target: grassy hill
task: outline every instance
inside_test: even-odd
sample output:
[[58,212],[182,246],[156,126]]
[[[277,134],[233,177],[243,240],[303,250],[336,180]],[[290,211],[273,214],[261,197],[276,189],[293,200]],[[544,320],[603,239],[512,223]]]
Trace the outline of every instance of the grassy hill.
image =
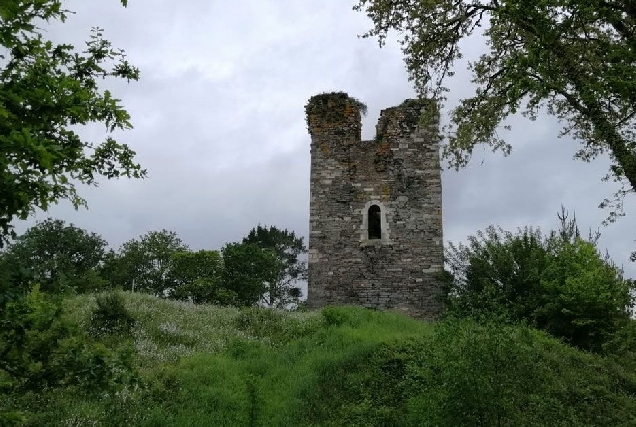
[[[331,307],[318,312],[288,313],[262,309],[225,308],[170,301],[139,294],[123,293],[125,306],[136,321],[129,333],[107,334],[102,337],[109,346],[129,344],[134,351],[139,381],[117,394],[89,398],[69,390],[23,397],[32,411],[28,417],[33,425],[248,426],[307,426],[482,425],[527,426],[636,425],[636,376],[626,363],[578,351],[532,329],[496,325],[482,326],[466,321],[445,321],[431,325],[396,314],[349,307]],[[89,331],[95,295],[86,295],[66,300],[65,315]]]

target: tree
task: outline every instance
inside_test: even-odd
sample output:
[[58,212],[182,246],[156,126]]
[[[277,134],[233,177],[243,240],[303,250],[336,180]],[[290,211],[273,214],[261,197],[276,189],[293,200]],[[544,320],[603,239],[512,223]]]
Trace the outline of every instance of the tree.
[[[51,203],[69,199],[76,208],[86,204],[76,191],[76,183],[95,185],[98,177],[114,178],[122,176],[141,178],[147,173],[134,161],[134,153],[127,145],[119,143],[109,135],[103,143],[90,142],[78,134],[79,126],[91,123],[103,123],[109,133],[131,127],[129,115],[109,91],[99,89],[98,80],[110,77],[138,80],[139,71],[127,62],[123,51],[114,49],[103,36],[101,29],[95,29],[85,47],[79,51],[69,44],[56,44],[43,37],[43,22],[64,21],[70,11],[63,9],[61,0],[1,0],[0,5],[0,148],[0,247],[12,236],[16,236],[10,222],[16,218],[25,219],[36,207],[46,210]],[[13,267],[6,252],[0,258],[0,371],[3,393],[16,388],[37,391],[48,386],[65,386],[80,382],[92,391],[107,390],[117,382],[116,378],[128,375],[132,365],[130,356],[115,355],[101,344],[85,345],[83,337],[63,324],[58,304],[49,300],[35,288],[27,286],[29,278],[6,273]],[[16,422],[22,417],[12,407],[8,412],[3,401],[0,405],[0,425]]]
[[69,289],[75,291],[95,291],[105,284],[99,276],[97,270],[104,257],[105,249],[107,242],[100,236],[77,227],[72,224],[66,225],[64,221],[49,218],[36,224],[19,237],[9,246],[4,254],[7,265],[5,273],[21,276],[23,281],[28,281],[39,284],[42,290],[48,292],[59,292]]
[[110,179],[122,176],[140,178],[147,174],[134,160],[134,151],[109,136],[100,144],[85,139],[78,132],[78,124],[103,123],[109,132],[131,128],[130,116],[108,90],[101,90],[97,82],[108,77],[138,80],[139,70],[129,64],[123,51],[114,49],[98,27],[94,29],[85,47],[78,52],[71,44],[56,44],[43,37],[42,22],[64,21],[70,12],[62,8],[62,0],[3,0],[0,5],[0,146],[0,245],[12,231],[11,221],[15,218],[25,219],[36,207],[46,210],[48,206],[61,200],[70,200],[76,208],[86,204],[76,191],[76,183],[96,185],[98,175]]
[[222,250],[223,262],[223,273],[222,278],[223,288],[237,293],[237,303],[246,306],[257,304],[273,283],[279,282],[284,269],[284,265],[275,252],[270,249],[263,249],[254,243],[231,243],[224,246]]
[[103,261],[98,270],[100,277],[101,277],[108,282],[109,287],[114,288],[123,288],[128,282],[129,269],[125,268],[125,263],[119,253],[112,249],[111,249],[104,253]]
[[495,319],[513,323],[522,322],[543,330],[573,345],[587,350],[600,351],[616,332],[629,325],[634,283],[622,277],[622,272],[606,257],[601,256],[596,248],[594,238],[588,241],[581,239],[574,220],[568,221],[563,215],[561,231],[544,236],[540,231],[527,228],[515,234],[491,227],[468,238],[468,246],[450,244],[446,254],[446,258],[450,274],[447,281],[446,314],[457,317],[468,317],[488,321]]
[[636,3],[632,0],[549,0],[541,2],[506,0],[440,0],[418,1],[359,0],[356,10],[366,12],[375,25],[364,37],[377,36],[382,46],[390,30],[396,30],[402,35],[401,44],[409,74],[420,94],[435,97],[443,103],[446,79],[453,75],[453,63],[462,56],[459,42],[481,31],[486,40],[489,51],[470,65],[477,88],[475,95],[465,99],[452,111],[449,141],[444,153],[453,167],[460,168],[466,164],[476,144],[484,144],[508,154],[512,146],[497,136],[497,129],[509,115],[521,112],[534,121],[542,108],[566,123],[562,134],[569,134],[583,143],[575,157],[588,161],[607,151],[613,163],[607,176],[624,184],[612,200],[607,199],[600,205],[613,207],[608,220],[613,220],[622,213],[622,201],[625,195],[636,190],[636,48]]
[[573,243],[558,241],[554,253],[554,257],[542,274],[540,285],[542,290],[540,304],[533,314],[536,327],[545,330],[554,336],[562,338],[567,342],[584,349],[600,352],[604,344],[611,340],[614,334],[630,320],[630,309],[632,305],[631,293],[634,289],[634,283],[623,278],[620,270],[602,258],[593,244],[578,238]]
[[499,318],[510,320],[531,319],[533,312],[540,303],[540,278],[549,261],[549,255],[545,239],[540,231],[527,228],[514,234],[492,226],[483,231],[478,231],[475,236],[469,236],[467,245],[449,243],[445,256],[446,263],[451,275],[448,276],[445,307],[448,314],[490,319]]
[[172,255],[172,263],[169,275],[171,284],[176,287],[193,281],[202,278],[211,278],[219,276],[222,268],[221,256],[218,251],[202,250],[195,252],[177,252]]
[[172,264],[172,258],[175,253],[189,250],[188,246],[184,244],[175,232],[164,230],[158,231],[151,231],[137,239],[132,239],[124,243],[121,247],[118,254],[112,253],[108,255],[103,274],[110,281],[113,286],[120,286],[125,289],[149,291],[155,293],[161,293],[171,287],[167,276]]
[[267,292],[266,299],[267,304],[271,306],[284,306],[290,302],[298,300],[301,295],[300,290],[296,285],[299,280],[306,279],[307,273],[307,267],[306,262],[298,258],[307,253],[307,249],[304,244],[302,237],[297,237],[293,231],[284,230],[280,230],[274,226],[268,227],[259,225],[251,230],[247,237],[243,238],[243,243],[253,243],[264,249],[269,249],[273,251],[281,262],[283,267],[279,280],[270,283]]
[[218,251],[201,250],[197,252],[177,252],[172,255],[172,264],[168,276],[171,289],[170,297],[175,299],[188,300],[197,303],[213,303],[223,305],[233,304],[236,294],[222,287],[222,279],[223,265],[221,256]]

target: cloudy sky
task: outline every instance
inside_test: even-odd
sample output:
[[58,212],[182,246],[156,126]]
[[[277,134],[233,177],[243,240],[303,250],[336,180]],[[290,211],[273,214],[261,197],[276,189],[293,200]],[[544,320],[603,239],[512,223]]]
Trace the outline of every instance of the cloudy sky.
[[[414,96],[395,39],[381,50],[376,41],[357,38],[372,25],[365,15],[351,11],[354,0],[252,0],[218,1],[130,0],[128,8],[120,7],[118,0],[68,0],[64,5],[76,12],[66,23],[48,29],[51,38],[80,46],[94,26],[104,27],[106,38],[126,52],[130,61],[141,69],[141,80],[134,83],[108,83],[131,114],[135,129],[116,136],[136,150],[139,162],[150,172],[146,180],[103,181],[98,188],[80,188],[90,207],[76,212],[66,201],[26,222],[15,222],[18,233],[49,215],[101,234],[113,247],[151,230],[173,229],[192,249],[217,249],[227,242],[239,240],[257,223],[270,224],[308,236],[309,186],[309,136],[305,128],[304,105],[310,96],[327,91],[344,91],[368,104],[369,112],[363,123],[363,139],[372,139],[379,111]],[[505,135],[515,148],[508,158],[477,149],[469,167],[459,172],[448,170],[443,172],[444,222],[445,240],[459,241],[492,223],[511,230],[528,224],[548,230],[557,224],[556,214],[562,204],[576,215],[581,229],[598,228],[607,214],[596,206],[616,188],[600,181],[609,164],[606,158],[587,163],[571,160],[577,143],[558,138],[559,124],[547,116],[533,123],[520,117],[512,120],[513,130]],[[628,216],[602,230],[601,244],[630,277],[636,277],[636,265],[628,262],[628,253],[636,248],[636,196],[627,202]],[[465,65],[460,63],[451,88],[451,102],[470,93],[471,87]],[[467,58],[478,55],[484,44],[477,38],[463,44]],[[84,130],[88,138],[103,140],[106,133],[99,127]]]

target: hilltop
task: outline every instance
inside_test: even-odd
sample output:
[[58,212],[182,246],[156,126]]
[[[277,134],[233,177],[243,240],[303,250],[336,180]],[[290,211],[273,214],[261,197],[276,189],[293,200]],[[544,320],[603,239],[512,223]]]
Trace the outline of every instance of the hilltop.
[[[22,404],[31,398],[29,420],[32,425],[140,425],[144,426],[221,425],[632,425],[636,422],[636,376],[626,363],[577,350],[535,330],[521,327],[480,325],[467,321],[420,322],[395,313],[375,311],[354,307],[330,307],[314,312],[285,312],[259,308],[237,309],[170,301],[142,294],[122,293],[125,310],[136,320],[128,332],[104,333],[101,337],[108,346],[130,345],[137,369],[136,381],[119,393],[88,397],[74,393],[72,388],[38,396],[22,396]],[[91,330],[96,295],[84,295],[65,300],[65,315],[82,329]]]

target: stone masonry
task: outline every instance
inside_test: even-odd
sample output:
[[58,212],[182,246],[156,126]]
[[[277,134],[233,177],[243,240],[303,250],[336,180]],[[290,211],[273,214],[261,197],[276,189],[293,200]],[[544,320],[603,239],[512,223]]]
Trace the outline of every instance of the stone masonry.
[[377,137],[370,141],[361,141],[361,103],[344,93],[329,93],[312,97],[306,107],[308,129],[311,136],[311,162],[308,303],[310,307],[320,307],[329,304],[351,304],[380,309],[397,309],[417,318],[434,319],[442,309],[439,299],[440,289],[437,276],[443,267],[442,222],[442,195],[438,140],[439,116],[435,103],[427,100],[406,100],[401,105],[383,110],[376,128]]

